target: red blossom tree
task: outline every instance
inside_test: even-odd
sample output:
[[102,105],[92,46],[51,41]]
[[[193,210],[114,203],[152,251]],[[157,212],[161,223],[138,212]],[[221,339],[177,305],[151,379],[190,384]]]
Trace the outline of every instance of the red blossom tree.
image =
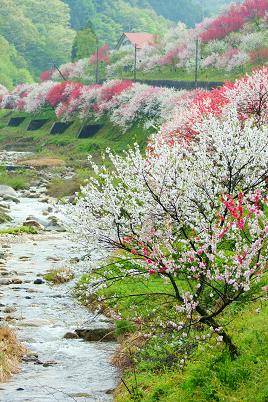
[[248,21],[257,18],[262,18],[268,10],[268,0],[246,0],[241,4],[235,4],[231,5],[227,11],[223,14],[219,16],[212,21],[207,28],[200,36],[201,40],[205,43],[215,39],[222,39],[228,34],[237,30],[241,29],[244,24]]
[[104,45],[97,50],[99,51],[95,53],[90,57],[89,62],[91,64],[96,64],[97,60],[106,64],[109,64],[110,60],[110,51],[109,46],[110,45],[106,44]]
[[55,85],[48,93],[46,99],[46,100],[51,106],[51,107],[55,108],[58,104],[66,101],[68,97],[68,95],[66,95],[66,91],[65,91],[67,87],[73,84],[73,83],[66,81],[65,81],[55,84]]
[[40,75],[40,81],[47,81],[51,79],[54,72],[54,69],[50,69],[50,70],[43,71]]

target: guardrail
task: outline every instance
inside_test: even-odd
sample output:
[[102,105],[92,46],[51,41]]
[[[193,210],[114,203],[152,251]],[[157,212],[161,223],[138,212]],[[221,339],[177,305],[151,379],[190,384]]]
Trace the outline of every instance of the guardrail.
[[210,90],[217,87],[221,87],[224,83],[225,82],[210,81],[212,82],[204,81],[198,81],[197,83],[194,81],[186,81],[166,80],[136,80],[136,82],[144,83],[149,85],[161,87],[173,88],[181,90],[192,90],[198,88],[200,88]]

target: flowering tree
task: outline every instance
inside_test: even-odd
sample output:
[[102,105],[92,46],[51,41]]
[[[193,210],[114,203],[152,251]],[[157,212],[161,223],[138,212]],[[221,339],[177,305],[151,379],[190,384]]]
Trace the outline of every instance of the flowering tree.
[[8,94],[8,89],[4,86],[0,84],[0,104],[1,104],[3,97],[3,96]]
[[24,110],[29,113],[35,113],[39,111],[47,106],[50,106],[48,102],[47,101],[47,96],[50,91],[55,85],[56,84],[52,81],[45,81],[38,85],[37,85],[29,92],[25,98],[24,102],[23,109]]
[[[217,336],[217,340],[225,342],[233,358],[237,355],[238,351],[226,329],[221,324],[221,314],[229,306],[257,296],[256,283],[263,273],[266,265],[268,228],[267,221],[267,199],[265,195],[268,157],[267,129],[256,127],[249,119],[242,127],[235,109],[231,109],[223,120],[212,116],[195,126],[199,139],[191,142],[175,141],[172,146],[155,136],[153,150],[148,149],[144,158],[137,146],[123,156],[114,155],[108,152],[112,168],[99,167],[93,164],[95,176],[82,191],[82,197],[77,200],[77,205],[68,207],[68,216],[72,218],[71,229],[87,249],[92,250],[91,259],[96,254],[106,257],[111,249],[120,251],[117,259],[117,276],[106,267],[104,273],[93,268],[99,280],[93,280],[90,286],[93,291],[129,277],[152,278],[159,277],[167,284],[166,291],[156,293],[159,300],[170,300],[167,317],[172,309],[173,319],[157,324],[164,332],[171,328],[182,338],[183,343],[190,339],[198,341],[195,329],[206,328]],[[129,260],[134,262],[129,268]]]
[[264,17],[268,9],[268,4],[267,0],[246,0],[241,4],[231,4],[227,11],[210,22],[210,23],[200,36],[203,42],[207,42],[211,40],[224,38],[228,34],[231,32],[237,31],[242,28],[245,23],[250,20],[254,19],[258,19]]
[[98,49],[98,54],[97,52],[92,55],[89,60],[89,63],[92,64],[96,64],[97,60],[106,64],[109,64],[110,60],[110,51],[109,46],[108,44],[104,44],[103,46]]
[[5,109],[14,109],[23,110],[25,105],[25,101],[28,95],[38,84],[20,84],[12,91],[3,95],[1,104],[1,108]]
[[40,80],[41,82],[46,81],[47,81],[51,80],[52,76],[55,71],[54,67],[49,70],[43,71],[40,75]]

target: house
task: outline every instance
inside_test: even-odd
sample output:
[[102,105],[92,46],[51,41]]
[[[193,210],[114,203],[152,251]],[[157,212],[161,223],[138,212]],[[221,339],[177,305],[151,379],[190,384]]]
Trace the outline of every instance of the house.
[[153,34],[141,32],[125,32],[127,33],[123,33],[116,46],[117,51],[122,46],[127,44],[134,45],[132,46],[137,48],[135,49],[141,49],[146,46],[152,46],[156,44],[156,42],[157,36]]

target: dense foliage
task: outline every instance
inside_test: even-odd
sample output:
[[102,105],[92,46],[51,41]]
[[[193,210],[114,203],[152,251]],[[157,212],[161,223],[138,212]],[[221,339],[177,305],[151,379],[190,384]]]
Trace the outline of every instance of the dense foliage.
[[232,2],[229,0],[202,0],[187,0],[189,1],[180,0],[175,2],[170,0],[126,0],[122,1],[114,0],[103,0],[99,1],[93,0],[64,0],[71,7],[72,23],[73,27],[77,29],[83,28],[89,19],[94,25],[99,23],[100,14],[104,14],[106,20],[103,24],[107,24],[109,19],[111,24],[119,23],[130,32],[136,17],[144,18],[148,18],[153,11],[169,20],[177,22],[180,21],[192,26],[196,23],[201,21],[204,16],[215,14],[226,4]]
[[37,1],[19,0],[1,0],[0,19],[0,33],[17,51],[30,71],[34,73],[47,66],[51,65],[53,59],[57,63],[61,63],[67,61],[70,57],[74,33],[69,26],[69,8],[60,0]]
[[66,0],[65,2],[70,6],[71,10],[72,24],[74,28],[78,30],[85,27],[88,23],[89,20],[100,41],[115,45],[123,31],[143,31],[155,33],[161,33],[168,27],[168,23],[164,18],[160,16],[151,8],[141,8],[139,2],[134,2],[123,0],[103,0],[99,1],[93,0]]

